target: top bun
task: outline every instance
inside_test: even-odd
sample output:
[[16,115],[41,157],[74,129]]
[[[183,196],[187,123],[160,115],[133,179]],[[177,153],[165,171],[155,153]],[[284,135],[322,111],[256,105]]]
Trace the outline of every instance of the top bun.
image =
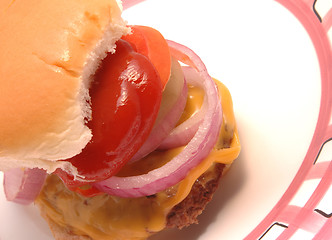
[[71,164],[65,161],[57,161],[69,158],[80,153],[92,137],[91,131],[85,124],[86,120],[90,118],[91,113],[88,90],[91,79],[101,60],[106,56],[107,52],[115,52],[115,42],[123,35],[129,33],[126,23],[121,17],[122,6],[115,0],[34,0],[24,1],[2,0],[0,4],[0,138],[0,170],[4,171],[16,167],[40,167],[52,173],[58,167],[75,175],[77,171]]

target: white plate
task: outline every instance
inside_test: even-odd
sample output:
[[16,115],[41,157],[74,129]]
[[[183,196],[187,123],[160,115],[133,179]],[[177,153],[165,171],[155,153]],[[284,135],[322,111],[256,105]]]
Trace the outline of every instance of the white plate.
[[[332,146],[328,142],[321,154],[322,169],[316,177],[312,178],[311,169],[322,143],[332,137],[331,126],[327,127],[331,116],[331,82],[331,70],[324,70],[331,60],[331,51],[324,59],[313,29],[317,28],[326,35],[328,28],[322,31],[317,17],[306,16],[306,11],[297,9],[300,5],[314,14],[308,3],[294,0],[284,5],[272,0],[204,0],[148,0],[126,10],[123,15],[129,24],[149,25],[161,31],[165,37],[183,44],[194,50],[204,61],[211,75],[222,81],[232,93],[242,147],[242,152],[227,175],[222,180],[221,185],[212,201],[199,219],[201,223],[180,231],[174,230],[164,232],[150,238],[154,240],[179,239],[205,240],[226,239],[256,239],[263,235],[263,239],[274,239],[278,236],[309,239],[316,234],[326,234],[328,230],[327,225],[327,218],[322,215],[332,213],[328,203],[331,197],[331,178],[326,175],[331,169]],[[23,239],[52,240],[50,231],[33,206],[25,207],[6,202],[0,186],[0,240],[19,240]],[[311,195],[322,184],[317,205],[310,204]],[[327,1],[318,1],[319,7],[326,14],[331,7]],[[300,215],[311,219],[309,223],[299,220]],[[303,210],[313,210],[318,208],[320,212],[316,211],[303,215]],[[319,112],[322,101],[325,108]],[[301,183],[309,179],[308,185]],[[327,39],[323,38],[323,47]]]

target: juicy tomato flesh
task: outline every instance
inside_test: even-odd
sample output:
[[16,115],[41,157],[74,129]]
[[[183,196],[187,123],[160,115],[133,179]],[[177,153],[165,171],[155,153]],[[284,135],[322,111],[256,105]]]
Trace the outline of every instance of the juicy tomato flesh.
[[[162,88],[159,75],[155,68],[146,56],[136,52],[130,44],[123,40],[119,40],[116,45],[116,52],[107,56],[94,77],[94,80],[90,88],[90,92],[92,112],[92,118],[87,125],[92,131],[93,136],[91,140],[81,153],[66,161],[71,162],[77,169],[79,175],[84,176],[86,180],[94,182],[106,179],[116,174],[131,158],[138,150],[147,138],[152,128],[158,113],[161,99]],[[69,188],[73,189],[85,183],[73,179],[73,176],[61,170],[56,172]]]
[[169,47],[166,41],[160,32],[153,28],[145,26],[134,25],[130,26],[133,34],[126,35],[121,38],[131,43],[130,44],[134,47],[136,51],[148,57],[149,59],[155,67],[159,74],[161,81],[163,89],[169,79],[171,71],[171,55]]

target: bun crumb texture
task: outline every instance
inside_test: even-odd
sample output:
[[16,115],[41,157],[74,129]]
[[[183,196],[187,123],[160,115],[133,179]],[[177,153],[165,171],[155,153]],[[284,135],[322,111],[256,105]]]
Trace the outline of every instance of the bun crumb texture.
[[91,113],[88,91],[92,76],[98,67],[99,62],[106,56],[107,52],[115,52],[115,42],[123,35],[129,33],[126,23],[121,17],[121,8],[116,0],[100,0],[96,1],[86,0],[60,0],[56,1],[46,0],[36,0],[22,1],[2,0],[0,4],[1,13],[0,18],[0,63],[0,171],[16,167],[37,167],[45,169],[51,174],[57,167],[76,175],[76,169],[69,163],[61,160],[69,158],[80,153],[91,138],[92,134],[85,124]]

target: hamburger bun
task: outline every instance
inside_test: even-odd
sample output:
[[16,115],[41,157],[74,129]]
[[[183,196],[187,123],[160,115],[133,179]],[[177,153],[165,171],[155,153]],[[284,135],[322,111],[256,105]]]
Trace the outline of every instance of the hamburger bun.
[[0,170],[4,171],[14,167],[43,168],[50,173],[59,167],[75,176],[76,170],[70,163],[58,160],[67,159],[81,152],[92,137],[91,131],[85,124],[90,117],[91,113],[89,102],[88,88],[91,81],[90,77],[96,70],[100,61],[105,57],[107,52],[113,52],[115,48],[115,42],[123,35],[129,33],[129,29],[121,17],[121,7],[116,0],[101,0],[95,1],[83,0],[78,3],[74,0],[61,0],[57,1],[41,0],[31,0],[27,5],[25,1],[2,0],[0,4],[1,13],[0,18],[0,52],[0,82],[1,86],[0,95]]

